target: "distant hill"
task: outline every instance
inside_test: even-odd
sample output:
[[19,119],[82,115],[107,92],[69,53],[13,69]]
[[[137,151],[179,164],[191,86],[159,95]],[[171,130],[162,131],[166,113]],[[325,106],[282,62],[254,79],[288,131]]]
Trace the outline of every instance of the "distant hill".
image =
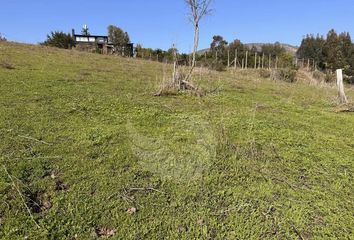
[[[280,44],[281,46],[286,49],[286,51],[294,55],[295,55],[298,49],[298,47],[297,46],[293,46],[289,44],[281,43]],[[254,47],[253,46],[257,48],[258,51],[261,51],[262,46],[270,43],[249,43],[244,45],[248,46],[250,48]]]
[[[293,55],[295,55],[299,47],[295,46],[289,44],[281,43],[279,44],[286,49],[286,51]],[[245,45],[249,47],[251,49],[253,46],[257,48],[258,51],[261,51],[262,46],[270,43],[247,43],[243,45]],[[197,52],[199,54],[204,54],[204,53],[209,51],[209,49],[203,49]]]

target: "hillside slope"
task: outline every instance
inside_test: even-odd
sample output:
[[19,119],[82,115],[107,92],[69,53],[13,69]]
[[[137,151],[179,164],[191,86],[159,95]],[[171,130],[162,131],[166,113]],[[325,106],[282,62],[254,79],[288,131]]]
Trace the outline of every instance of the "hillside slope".
[[[164,71],[168,73],[169,66],[151,62],[11,43],[0,43],[0,239],[91,239],[110,237],[114,239],[345,239],[353,237],[353,205],[354,115],[333,112],[336,91],[329,87],[320,88],[299,83],[292,84],[261,79],[256,71],[239,71],[232,73],[199,72],[195,81],[207,89],[218,89],[202,98],[184,94],[165,97],[152,97],[151,93],[157,90]],[[349,90],[348,97],[354,99],[353,91]]]

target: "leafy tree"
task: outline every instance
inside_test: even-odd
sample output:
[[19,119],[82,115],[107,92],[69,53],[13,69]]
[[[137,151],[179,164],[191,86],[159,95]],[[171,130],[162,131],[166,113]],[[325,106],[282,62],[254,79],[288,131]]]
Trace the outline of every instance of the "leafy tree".
[[113,43],[116,46],[122,46],[127,44],[130,43],[130,39],[128,33],[123,31],[122,29],[118,27],[113,25],[109,25],[108,28],[108,37],[109,41]]
[[230,52],[235,52],[236,48],[238,52],[239,53],[243,52],[248,48],[239,40],[237,39],[235,40],[228,45],[228,50],[229,48]]
[[125,47],[126,49],[127,44],[130,43],[130,39],[128,33],[123,31],[122,29],[118,27],[113,25],[109,25],[108,28],[108,38],[110,42],[112,42],[116,49],[119,53],[127,53]]
[[43,45],[67,49],[71,48],[74,44],[74,41],[71,35],[69,34],[67,34],[61,31],[54,31],[56,32],[51,32],[51,34],[49,35],[47,35],[47,40],[40,44]]
[[350,67],[349,71],[348,69],[347,72],[348,74],[354,77],[354,43],[353,45],[352,43],[351,48],[349,52],[348,63]]
[[284,47],[283,48],[279,42],[277,42],[273,44],[266,44],[262,46],[262,50],[261,50],[267,57],[268,55],[275,56],[280,56],[282,54],[286,53],[286,49]]
[[237,49],[237,55],[239,61],[238,64],[239,66],[241,63],[240,59],[245,58],[245,54],[248,49],[249,51],[248,47],[243,44],[240,40],[236,39],[227,46],[227,48],[230,53],[230,56],[233,60],[236,56],[235,57]]
[[166,60],[171,63],[173,62],[175,53],[178,55],[178,50],[174,47],[173,47],[169,49],[168,50],[165,55],[165,60]]
[[331,29],[327,35],[327,37],[326,42],[324,46],[324,55],[326,60],[325,62],[326,68],[333,70],[340,68],[343,68],[346,64],[346,60],[344,54],[342,50],[341,42],[338,35],[333,28],[332,31]]
[[228,43],[229,42],[225,41],[223,37],[219,35],[215,35],[217,36],[213,36],[213,40],[210,46],[210,50],[214,53],[216,52],[220,53],[223,53]]
[[339,42],[341,51],[343,54],[345,61],[344,59],[345,64],[344,68],[347,69],[351,68],[350,67],[349,61],[351,53],[352,42],[350,34],[347,32],[342,32],[344,33],[339,34],[338,39],[339,37]]
[[326,39],[318,35],[315,37],[312,35],[308,35],[303,39],[300,47],[297,53],[297,57],[308,59],[314,59],[319,67],[324,70],[328,69],[333,71],[339,68],[344,69],[346,73],[353,72],[353,68],[352,57],[353,56],[352,47],[353,43],[349,33],[345,32],[341,33],[338,35],[334,29],[333,29],[328,32]]
[[315,37],[312,35],[307,35],[302,41],[302,42],[297,52],[297,56],[300,58],[307,59],[314,59],[314,60],[321,69],[324,69],[325,65],[325,60],[323,52],[324,52],[324,48],[326,41],[323,37],[323,36],[318,35]]

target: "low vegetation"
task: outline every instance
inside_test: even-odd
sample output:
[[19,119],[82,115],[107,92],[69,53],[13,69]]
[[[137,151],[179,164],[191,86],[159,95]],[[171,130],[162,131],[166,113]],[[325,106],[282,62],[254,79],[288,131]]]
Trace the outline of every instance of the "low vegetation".
[[[353,193],[354,119],[352,113],[335,113],[336,90],[328,84],[321,88],[300,82],[275,81],[261,76],[258,70],[245,70],[218,72],[196,69],[193,82],[211,92],[202,98],[177,92],[174,96],[153,97],[152,93],[160,86],[163,69],[169,74],[171,66],[155,62],[63,50],[55,48],[0,42],[0,67],[0,238],[8,239],[148,239],[350,239],[353,235]],[[354,99],[354,91],[347,88],[348,99]]]

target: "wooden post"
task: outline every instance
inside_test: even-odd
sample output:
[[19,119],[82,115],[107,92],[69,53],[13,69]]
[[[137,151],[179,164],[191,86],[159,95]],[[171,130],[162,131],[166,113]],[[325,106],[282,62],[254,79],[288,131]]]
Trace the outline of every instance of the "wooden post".
[[159,54],[157,54],[157,63],[159,60]]
[[344,91],[343,77],[343,73],[342,69],[338,69],[337,71],[336,69],[337,79],[337,85],[338,93],[338,97],[340,104],[344,104],[348,103],[348,101]]
[[269,54],[268,67],[269,71],[271,68],[271,54]]
[[230,52],[229,48],[227,52],[228,56],[228,67],[230,67]]
[[242,61],[241,68],[244,69],[244,58],[242,58]]
[[265,54],[263,52],[262,57],[262,70],[264,67],[264,60]]
[[257,52],[255,52],[255,60],[254,69],[258,68],[257,67]]
[[248,69],[248,55],[249,55],[248,51],[246,51],[246,55],[245,64],[245,69]]
[[259,56],[258,59],[259,60],[258,63],[258,69],[262,68],[261,67],[261,56]]
[[278,67],[278,56],[276,56],[275,69],[279,68]]
[[238,51],[239,50],[235,49],[235,54],[234,65],[235,71],[237,68],[237,61],[238,55],[237,57],[238,53]]
[[309,72],[310,68],[310,59],[308,59],[307,65],[307,69]]
[[207,53],[206,51],[204,55],[205,61],[206,63],[207,57]]

